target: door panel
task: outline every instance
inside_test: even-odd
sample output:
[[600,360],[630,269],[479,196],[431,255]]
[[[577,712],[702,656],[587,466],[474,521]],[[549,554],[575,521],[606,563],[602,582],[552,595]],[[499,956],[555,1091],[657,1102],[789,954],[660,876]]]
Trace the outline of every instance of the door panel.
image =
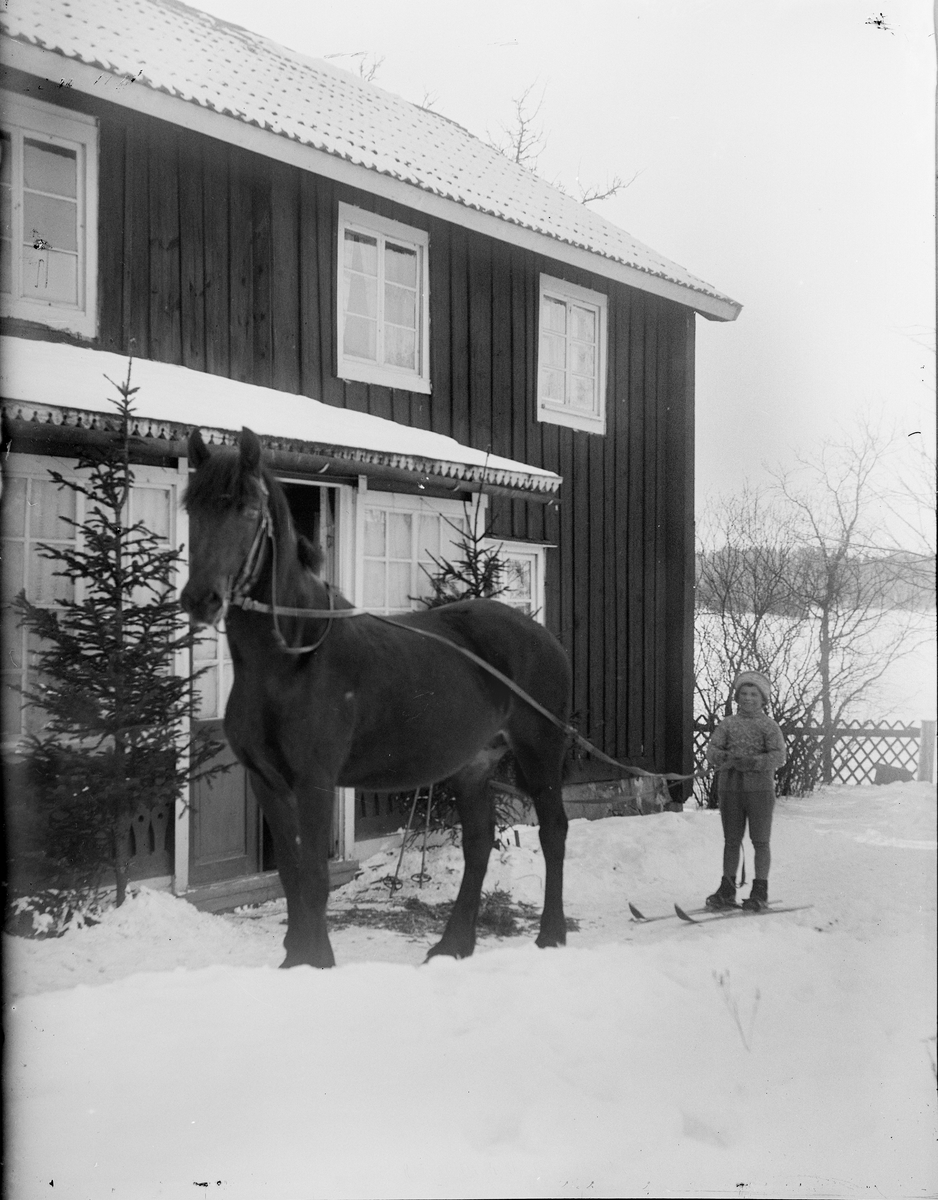
[[[190,884],[197,885],[253,873],[261,869],[258,807],[247,781],[246,774],[226,742],[219,754],[220,761],[234,764],[230,770],[207,781],[201,781],[193,787],[190,841]],[[196,728],[208,728],[214,738],[224,741],[221,719],[196,722]]]

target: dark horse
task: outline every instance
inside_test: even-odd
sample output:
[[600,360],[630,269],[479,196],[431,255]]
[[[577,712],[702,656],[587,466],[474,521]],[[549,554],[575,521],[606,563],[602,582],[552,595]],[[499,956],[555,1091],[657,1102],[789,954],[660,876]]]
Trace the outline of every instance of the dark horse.
[[[516,759],[519,784],[534,799],[546,867],[545,897],[537,945],[544,947],[565,943],[562,879],[567,822],[560,793],[571,675],[565,653],[551,634],[529,617],[493,600],[470,600],[390,619],[361,614],[346,618],[296,615],[295,609],[343,612],[352,606],[318,577],[315,551],[295,530],[283,490],[262,464],[258,437],[244,428],[238,446],[209,453],[197,429],[189,439],[189,456],[196,468],[185,497],[190,523],[190,575],[180,601],[195,625],[212,625],[224,616],[234,667],[234,681],[223,726],[229,743],[246,770],[269,825],[288,908],[284,965],[334,966],[325,917],[329,883],[328,861],[335,787],[401,792],[450,778],[461,823],[465,870],[458,896],[441,939],[429,952],[460,957],[472,954],[482,885],[494,836],[494,817],[488,781],[499,758],[510,748]],[[456,648],[485,660],[559,720],[560,728]]]

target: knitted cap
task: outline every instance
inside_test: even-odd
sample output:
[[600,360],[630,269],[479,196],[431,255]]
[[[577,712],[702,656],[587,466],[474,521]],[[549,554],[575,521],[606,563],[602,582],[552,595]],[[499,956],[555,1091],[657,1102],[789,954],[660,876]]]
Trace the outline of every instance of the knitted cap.
[[742,686],[747,684],[754,685],[760,692],[766,705],[770,703],[771,686],[769,680],[764,674],[754,671],[743,671],[738,674],[733,685],[732,692],[734,697]]

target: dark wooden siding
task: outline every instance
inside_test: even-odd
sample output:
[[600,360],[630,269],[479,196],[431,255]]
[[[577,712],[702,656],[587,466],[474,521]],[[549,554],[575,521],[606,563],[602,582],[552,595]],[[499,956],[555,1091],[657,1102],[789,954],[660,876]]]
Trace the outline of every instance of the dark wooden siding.
[[[565,478],[560,506],[498,499],[492,506],[500,535],[551,543],[548,553],[547,620],[571,655],[575,676],[574,707],[579,728],[610,754],[661,769],[691,769],[690,705],[693,449],[693,314],[680,306],[315,176],[101,102],[71,94],[65,102],[98,115],[101,130],[100,213],[101,322],[98,345],[299,394],[454,436],[481,449],[555,470]],[[336,378],[336,220],[341,200],[427,230],[430,240],[432,397]],[[609,299],[607,434],[601,438],[535,420],[538,280],[541,271],[605,293]]]

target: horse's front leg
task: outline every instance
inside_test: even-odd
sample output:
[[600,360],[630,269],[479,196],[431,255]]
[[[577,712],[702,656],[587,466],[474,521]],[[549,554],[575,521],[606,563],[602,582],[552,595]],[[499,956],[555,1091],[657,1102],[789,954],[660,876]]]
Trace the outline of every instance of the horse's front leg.
[[285,783],[275,787],[257,771],[251,771],[251,783],[271,831],[277,866],[287,903],[287,930],[283,943],[286,955],[280,967],[287,968],[303,964],[330,968],[335,962],[325,923],[325,912],[329,887],[328,857],[334,789],[328,789],[329,803],[325,805],[327,826],[323,835],[318,837],[315,807],[290,791]]
[[297,935],[291,941],[284,967],[303,963],[322,968],[335,966],[335,960],[326,925],[326,911],[330,886],[329,860],[335,793],[335,778],[316,771],[313,776],[297,780],[295,787],[298,829],[295,844],[296,859],[298,867]]
[[487,783],[492,771],[492,760],[486,756],[483,761],[475,760],[450,780],[456,796],[456,802],[461,824],[464,861],[464,874],[454,906],[441,939],[427,954],[428,959],[437,955],[447,955],[459,958],[470,956],[474,951],[476,923],[483,883],[491,850],[494,844],[494,802]]

